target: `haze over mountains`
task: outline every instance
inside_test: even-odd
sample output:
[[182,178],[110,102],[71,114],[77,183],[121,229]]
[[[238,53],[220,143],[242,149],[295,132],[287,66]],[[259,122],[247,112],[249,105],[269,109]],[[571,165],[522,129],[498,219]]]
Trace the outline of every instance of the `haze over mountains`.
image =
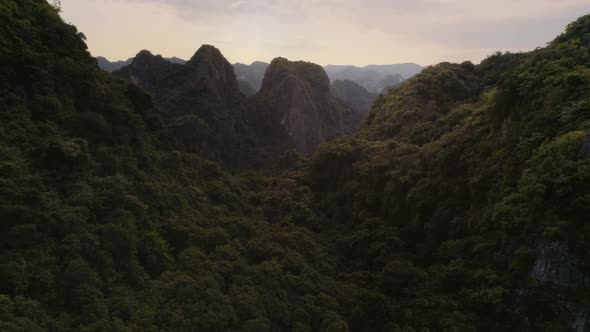
[[480,63],[442,63],[429,67],[379,96],[349,80],[330,81],[325,69],[315,64],[276,57],[267,67],[258,93],[245,97],[233,67],[216,47],[203,44],[185,64],[174,63],[143,50],[127,65],[112,73],[100,69],[88,50],[84,35],[61,19],[58,6],[42,0],[0,1],[0,286],[0,331],[335,331],[339,332],[490,331],[588,331],[590,316],[590,14],[579,18],[543,47],[524,53],[495,53]]
[[411,63],[404,64],[378,65],[369,65],[364,67],[333,65],[329,65],[324,67],[331,81],[342,80],[351,80],[362,86],[372,93],[380,93],[385,92],[389,89],[398,85],[405,80],[419,73],[424,67]]
[[262,87],[264,76],[269,64],[264,62],[256,61],[249,65],[238,63],[234,64],[234,69],[236,76],[239,81],[243,81],[248,83],[256,92]]
[[[347,80],[352,81],[362,86],[371,93],[383,93],[420,72],[423,68],[422,66],[410,63],[403,64],[379,65],[369,65],[364,67],[333,65],[328,65],[323,67],[327,74],[331,82],[339,80]],[[248,96],[252,95],[261,88],[264,74],[269,65],[268,63],[257,61],[249,65],[238,63],[234,64],[234,70],[242,91]],[[102,57],[96,57],[101,68],[110,72],[117,70],[129,64],[132,60],[132,57],[126,61],[109,62],[108,60]],[[183,63],[184,60],[177,58],[169,58],[170,61],[176,63]]]

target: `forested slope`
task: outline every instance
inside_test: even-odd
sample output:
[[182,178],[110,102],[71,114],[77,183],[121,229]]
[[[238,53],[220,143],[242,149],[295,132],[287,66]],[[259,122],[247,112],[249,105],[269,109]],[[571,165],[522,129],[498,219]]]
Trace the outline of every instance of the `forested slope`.
[[357,135],[323,145],[311,162],[309,176],[324,222],[320,228],[336,242],[334,250],[358,285],[366,285],[392,299],[384,308],[397,315],[395,319],[402,326],[425,327],[434,330],[568,330],[577,316],[579,321],[588,307],[588,286],[590,235],[587,223],[590,193],[589,129],[590,123],[590,16],[585,16],[570,25],[566,32],[546,47],[526,54],[495,54],[478,65],[443,63],[429,68],[377,101]]
[[292,180],[267,177],[234,177],[225,173],[219,165],[175,148],[174,137],[166,134],[149,97],[133,85],[112,77],[100,69],[88,53],[82,37],[73,26],[66,25],[44,0],[0,1],[0,170],[0,218],[2,227],[0,258],[0,331],[170,331],[285,330],[295,327],[303,330],[345,326],[336,301],[329,295],[335,292],[329,277],[330,263],[320,238],[295,222],[313,219],[309,191],[299,190]]

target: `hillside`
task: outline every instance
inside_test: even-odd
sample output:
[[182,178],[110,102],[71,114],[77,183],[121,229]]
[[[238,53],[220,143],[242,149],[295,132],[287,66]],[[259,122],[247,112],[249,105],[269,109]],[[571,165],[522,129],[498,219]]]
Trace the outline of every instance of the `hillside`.
[[[234,177],[223,171],[220,165],[204,159],[198,154],[177,149],[174,137],[168,135],[150,98],[134,85],[113,77],[99,69],[75,27],[64,24],[55,10],[44,1],[27,0],[16,2],[0,2],[0,88],[3,92],[0,96],[0,219],[2,223],[0,258],[0,331],[113,331],[186,330],[207,331],[245,330],[249,331],[333,328],[347,326],[334,304],[334,284],[326,273],[331,268],[324,246],[317,236],[302,226],[304,220],[313,220],[308,191],[299,189],[294,180],[269,177]],[[191,60],[192,73],[201,73],[215,67],[221,61],[213,48],[206,47]],[[144,53],[145,61],[163,62]],[[212,71],[220,80],[224,73]]]
[[[547,330],[585,330],[588,320],[590,262],[586,254],[590,248],[588,228],[584,226],[588,207],[586,201],[590,186],[590,161],[587,154],[590,116],[590,16],[585,16],[569,26],[566,32],[546,47],[524,54],[496,54],[476,66],[468,62],[461,64],[444,63],[428,68],[379,100],[367,116],[358,134],[329,143],[320,148],[309,169],[310,182],[325,223],[320,228],[337,243],[335,252],[346,265],[343,275],[354,275],[357,285],[366,285],[387,297],[382,311],[404,313],[395,320],[401,326],[434,330],[530,331]],[[349,326],[353,331],[367,326],[360,322]],[[384,314],[382,324],[389,319]]]
[[147,51],[142,51],[136,56],[131,64],[113,73],[117,77],[125,78],[152,95],[153,99],[159,110],[168,131],[176,138],[177,146],[180,150],[199,153],[209,159],[223,162],[227,165],[245,167],[259,164],[258,160],[263,160],[266,153],[273,148],[284,148],[278,141],[276,146],[261,139],[263,135],[257,128],[257,124],[248,120],[256,115],[241,93],[232,66],[215,46],[203,45],[190,60],[183,64],[173,64],[160,56],[156,56]]
[[378,98],[378,94],[369,93],[366,89],[352,81],[334,81],[330,86],[330,91],[333,96],[341,100],[358,113],[363,114],[367,113],[371,108],[374,102]]
[[130,64],[131,63],[133,59],[131,58],[124,61],[123,60],[115,61],[113,62],[104,57],[100,56],[99,55],[96,59],[99,67],[104,70],[108,72],[112,72]]
[[[568,331],[585,332],[590,324],[590,228],[587,221],[590,199],[590,15],[581,17],[545,47],[526,53],[496,53],[478,65],[443,63],[428,68],[377,99],[355,133],[347,135],[361,115],[330,94],[329,77],[319,65],[277,58],[269,65],[260,91],[249,102],[241,92],[232,67],[216,48],[205,44],[185,65],[175,64],[144,50],[114,76],[100,69],[86,48],[84,35],[61,19],[57,9],[40,0],[0,1],[0,242],[0,331]],[[258,141],[293,139],[302,153],[317,147],[309,160],[301,160],[281,146],[284,155],[265,159]],[[242,169],[236,165],[252,157],[275,166]]]

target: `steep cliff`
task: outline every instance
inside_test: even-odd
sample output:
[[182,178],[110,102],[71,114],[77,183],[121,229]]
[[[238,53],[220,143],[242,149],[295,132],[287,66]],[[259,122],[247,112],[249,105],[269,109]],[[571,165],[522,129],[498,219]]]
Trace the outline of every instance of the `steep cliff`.
[[260,108],[264,109],[272,123],[280,125],[295,144],[297,151],[305,155],[311,155],[321,143],[335,138],[342,135],[353,133],[359,125],[362,116],[336,98],[331,95],[328,77],[321,66],[302,61],[292,62],[283,58],[278,58],[273,60],[266,72],[261,89],[256,96],[256,101]]

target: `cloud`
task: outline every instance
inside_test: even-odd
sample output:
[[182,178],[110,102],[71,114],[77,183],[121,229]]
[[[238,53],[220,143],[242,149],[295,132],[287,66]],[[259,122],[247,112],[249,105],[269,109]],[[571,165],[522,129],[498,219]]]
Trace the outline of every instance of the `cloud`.
[[104,22],[84,16],[77,21],[73,13],[72,22],[97,30],[94,38],[106,38],[100,45],[109,45],[109,39],[121,40],[119,47],[100,52],[122,52],[129,47],[122,40],[137,38],[136,32],[129,37],[125,35],[131,27],[147,27],[151,31],[164,29],[175,38],[144,36],[151,45],[165,45],[169,53],[182,52],[184,57],[195,50],[196,44],[214,41],[223,46],[222,50],[227,57],[238,61],[271,60],[275,55],[324,63],[360,64],[410,61],[426,64],[442,61],[458,61],[470,59],[476,62],[495,50],[528,50],[548,42],[563,30],[566,24],[590,11],[590,2],[585,0],[322,0],[63,0],[64,7],[99,7],[110,8],[107,19],[118,25],[116,36],[105,36]]
[[243,0],[239,0],[231,3],[228,8],[231,10],[236,9],[240,7],[246,3],[247,2]]
[[375,15],[380,16],[392,14],[413,14],[412,18],[425,18],[430,20],[435,16],[440,20],[470,19],[483,20],[504,18],[523,19],[534,17],[550,16],[570,11],[579,8],[590,8],[587,0],[497,0],[493,1],[483,0],[332,0],[301,0],[297,1],[289,0],[121,0],[129,2],[151,3],[175,8],[180,12],[184,13],[188,12],[200,17],[207,15],[242,14],[279,14],[290,13],[294,15],[311,12],[315,10],[329,10],[335,13],[345,12],[363,17]]
[[[557,20],[560,24],[590,11],[590,2],[586,0],[437,0],[293,0],[123,0],[135,2],[153,3],[174,8],[182,19],[193,21],[210,22],[214,24],[266,24],[269,29],[283,31],[282,25],[289,24],[301,31],[307,31],[311,28],[327,31],[332,27],[338,27],[340,32],[358,30],[368,33],[380,32],[389,35],[395,40],[422,40],[426,42],[447,41],[454,46],[461,41],[461,35],[465,40],[477,41],[482,36],[493,39],[493,47],[518,47],[518,38],[502,38],[501,34],[519,31],[527,31],[523,38],[527,38],[532,34],[530,30],[535,29],[545,38],[546,24],[553,26]],[[493,30],[497,30],[497,36],[493,36]],[[228,16],[234,21],[227,21]],[[540,38],[533,38],[536,43]],[[504,45],[501,40],[507,41]]]

